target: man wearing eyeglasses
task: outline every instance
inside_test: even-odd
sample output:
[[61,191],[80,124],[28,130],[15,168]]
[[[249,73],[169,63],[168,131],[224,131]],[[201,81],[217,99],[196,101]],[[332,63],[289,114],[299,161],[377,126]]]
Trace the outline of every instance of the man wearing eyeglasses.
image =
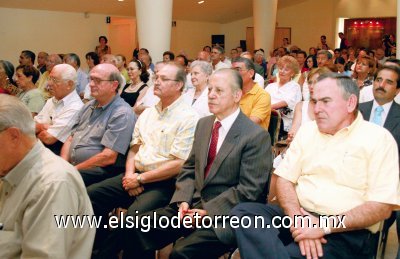
[[79,113],[77,119],[70,135],[64,144],[61,151],[61,157],[73,164],[81,174],[86,186],[114,176],[121,171],[125,163],[124,158],[130,142],[135,122],[135,117],[130,106],[117,94],[118,88],[122,80],[119,71],[114,65],[108,64],[99,64],[92,69],[90,73],[90,83],[91,93],[94,99],[85,104]]
[[67,64],[59,64],[52,69],[48,80],[48,84],[49,92],[53,97],[48,100],[43,108],[34,119],[36,123],[36,135],[46,146],[56,154],[59,155],[63,144],[69,136],[71,129],[71,124],[74,117],[78,112],[82,108],[83,104],[79,96],[75,90],[75,85],[77,78],[77,72],[73,67]]
[[[96,216],[102,216],[102,226],[106,225],[109,212],[118,207],[128,208],[127,215],[132,216],[159,208],[168,204],[175,189],[175,178],[181,170],[183,163],[188,157],[193,143],[195,127],[199,116],[184,99],[181,95],[185,84],[186,74],[182,66],[172,63],[168,63],[162,67],[155,77],[154,86],[154,94],[161,99],[156,105],[144,110],[136,123],[126,165],[126,170],[119,175],[88,187],[88,192]],[[117,251],[122,243],[123,229],[114,229],[110,233],[107,229],[99,228],[96,233],[96,241],[94,245],[98,258],[112,258],[113,251]]]

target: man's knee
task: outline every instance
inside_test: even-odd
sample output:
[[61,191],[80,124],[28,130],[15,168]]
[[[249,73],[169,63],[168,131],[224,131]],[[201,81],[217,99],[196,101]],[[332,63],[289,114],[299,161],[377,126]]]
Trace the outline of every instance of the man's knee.
[[173,248],[173,249],[169,257],[171,259],[175,259],[192,258],[188,255],[188,251],[186,247],[181,245],[180,246],[178,242]]

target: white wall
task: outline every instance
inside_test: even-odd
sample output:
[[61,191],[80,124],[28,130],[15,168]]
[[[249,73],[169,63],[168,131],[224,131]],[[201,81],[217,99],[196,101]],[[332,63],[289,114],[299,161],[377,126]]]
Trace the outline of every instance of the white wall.
[[[40,51],[45,51],[49,53],[63,53],[74,52],[80,56],[83,67],[86,67],[85,54],[90,51],[93,51],[98,42],[98,36],[103,35],[107,35],[108,31],[106,21],[106,15],[90,14],[88,18],[85,18],[83,13],[74,13],[18,9],[0,8],[0,33],[1,37],[0,52],[0,59],[8,60],[17,66],[20,53],[23,49],[28,49],[36,53]],[[113,42],[109,42],[111,46]]]
[[246,40],[246,28],[249,27],[253,27],[253,17],[248,17],[250,18],[243,19],[229,23],[223,24],[221,26],[221,34],[225,34],[225,49],[227,53],[227,56],[229,56],[230,50],[235,47],[240,46],[240,40]]
[[177,55],[183,50],[191,60],[197,58],[197,53],[202,50],[203,47],[207,45],[211,46],[211,35],[216,34],[221,34],[221,27],[219,23],[199,22],[190,21],[176,20],[176,27],[172,27],[171,36],[171,50]]

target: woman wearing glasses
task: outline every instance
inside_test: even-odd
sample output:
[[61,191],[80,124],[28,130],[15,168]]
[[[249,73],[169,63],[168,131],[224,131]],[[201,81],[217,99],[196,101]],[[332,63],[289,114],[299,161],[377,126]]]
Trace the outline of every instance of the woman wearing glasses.
[[147,83],[149,79],[149,74],[146,69],[146,66],[142,62],[138,60],[134,60],[129,63],[127,69],[130,82],[121,90],[120,95],[132,108],[138,100],[142,99],[146,92],[148,88]]

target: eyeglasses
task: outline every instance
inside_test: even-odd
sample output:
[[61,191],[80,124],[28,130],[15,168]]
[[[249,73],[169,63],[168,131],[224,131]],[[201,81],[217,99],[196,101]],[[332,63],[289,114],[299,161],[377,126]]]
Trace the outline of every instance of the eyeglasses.
[[113,82],[111,81],[115,81],[117,80],[102,79],[91,77],[89,79],[90,83],[92,80],[95,84],[99,84],[104,81]]
[[48,81],[50,81],[55,84],[59,84],[63,81],[67,81],[64,79],[58,79],[54,77],[50,77],[49,76]]
[[179,82],[179,80],[166,78],[165,77],[155,76],[155,81],[161,80],[159,81],[163,82],[172,81]]

